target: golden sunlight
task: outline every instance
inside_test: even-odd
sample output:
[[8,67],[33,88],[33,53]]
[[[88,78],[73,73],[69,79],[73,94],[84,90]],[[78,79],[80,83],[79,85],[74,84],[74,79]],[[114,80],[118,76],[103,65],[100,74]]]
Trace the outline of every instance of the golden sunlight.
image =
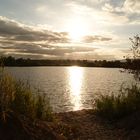
[[74,66],[72,67],[70,67],[69,70],[69,78],[71,79],[69,79],[71,91],[71,101],[74,106],[73,110],[79,110],[81,106],[81,90],[82,84],[83,72],[83,68]]

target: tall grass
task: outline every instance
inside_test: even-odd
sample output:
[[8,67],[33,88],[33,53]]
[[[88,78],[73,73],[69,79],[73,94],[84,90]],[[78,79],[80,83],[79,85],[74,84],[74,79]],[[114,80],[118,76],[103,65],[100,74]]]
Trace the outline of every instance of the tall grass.
[[12,76],[2,71],[1,73],[0,71],[0,118],[2,121],[6,121],[8,117],[10,117],[11,114],[13,114],[17,116],[24,116],[29,118],[33,120],[39,119],[44,120],[50,120],[52,119],[51,110],[48,102],[44,96],[38,92],[36,91],[34,94],[32,91],[29,84],[27,82],[26,84],[21,81],[19,81],[15,80]]
[[139,89],[138,85],[133,85],[129,88],[126,88],[122,87],[119,94],[117,96],[113,94],[111,96],[107,95],[106,96],[102,95],[97,99],[95,101],[95,109],[96,113],[108,119],[119,119],[125,116],[135,112],[140,111],[140,87]]

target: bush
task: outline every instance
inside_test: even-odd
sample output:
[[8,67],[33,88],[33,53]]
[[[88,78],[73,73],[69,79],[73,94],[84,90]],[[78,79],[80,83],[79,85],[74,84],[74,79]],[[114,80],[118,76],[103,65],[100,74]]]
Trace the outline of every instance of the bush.
[[119,94],[116,97],[113,93],[111,96],[107,95],[107,96],[102,95],[97,99],[95,101],[95,105],[94,103],[95,108],[95,112],[101,116],[102,116],[108,119],[119,119],[125,116],[135,112],[140,111],[140,88],[136,85],[132,85],[132,87],[128,88],[126,88],[122,87]]
[[10,75],[4,72],[0,72],[0,118],[2,121],[6,121],[9,116],[10,118],[10,114],[13,114],[17,116],[22,116],[27,117],[33,120],[39,119],[44,120],[50,120],[52,119],[51,110],[48,102],[44,96],[37,91],[38,92],[33,93],[28,82],[26,84],[21,81],[17,81]]

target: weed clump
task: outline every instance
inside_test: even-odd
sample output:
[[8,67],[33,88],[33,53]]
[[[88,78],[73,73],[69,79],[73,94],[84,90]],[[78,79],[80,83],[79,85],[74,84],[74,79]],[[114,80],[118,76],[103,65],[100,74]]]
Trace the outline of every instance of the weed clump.
[[43,120],[52,120],[51,109],[49,105],[49,103],[46,99],[45,96],[36,91],[34,94],[32,90],[31,89],[30,84],[28,83],[25,84],[24,82],[15,80],[12,76],[4,72],[1,72],[0,75],[0,120],[4,122],[6,121],[8,117],[12,114],[16,116],[23,116],[31,119],[34,120],[38,119]]
[[120,93],[117,95],[112,94],[111,96],[107,95],[102,95],[97,99],[95,101],[95,105],[94,103],[95,108],[95,112],[101,116],[102,116],[108,119],[119,119],[132,113],[134,113],[138,111],[140,111],[140,87],[139,89],[138,85],[133,85],[129,88],[121,87]]

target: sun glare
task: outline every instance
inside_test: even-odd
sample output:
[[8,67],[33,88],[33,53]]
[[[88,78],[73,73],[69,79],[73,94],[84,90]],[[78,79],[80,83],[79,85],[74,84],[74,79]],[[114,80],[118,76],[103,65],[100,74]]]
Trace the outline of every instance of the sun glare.
[[83,39],[81,38],[86,35],[87,33],[88,35],[88,28],[87,30],[88,27],[84,21],[80,20],[75,20],[73,21],[68,24],[67,25],[67,30],[69,34],[69,36],[72,42],[79,42]]

